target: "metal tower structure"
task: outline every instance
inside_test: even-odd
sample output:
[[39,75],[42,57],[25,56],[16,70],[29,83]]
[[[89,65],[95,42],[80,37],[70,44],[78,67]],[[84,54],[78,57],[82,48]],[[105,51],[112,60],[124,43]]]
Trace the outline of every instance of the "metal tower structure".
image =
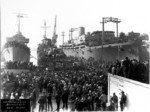
[[57,20],[57,16],[55,16],[55,21],[53,34],[52,41],[53,45],[56,46],[57,41],[57,37],[58,37],[56,33],[56,28]]
[[[107,17],[103,17],[102,20],[101,24],[102,22],[102,46],[101,59],[102,62],[103,58],[103,47],[104,35],[105,31],[104,33],[104,24],[108,22],[111,22],[116,23],[116,34],[118,39],[118,23],[122,22],[121,21],[121,20],[117,18]],[[118,59],[119,57],[119,46],[118,48]]]

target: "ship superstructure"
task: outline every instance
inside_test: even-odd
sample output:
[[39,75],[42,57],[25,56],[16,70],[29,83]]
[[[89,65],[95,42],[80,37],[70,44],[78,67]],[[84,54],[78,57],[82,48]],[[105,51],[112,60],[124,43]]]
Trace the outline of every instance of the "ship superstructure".
[[26,45],[29,43],[29,39],[23,36],[20,30],[20,18],[23,18],[23,14],[19,13],[17,16],[19,21],[18,24],[18,30],[17,34],[14,35],[14,36],[6,38],[6,44],[4,45],[2,50],[3,52],[4,57],[6,62],[11,61],[20,61],[29,62],[30,60],[30,48]]
[[37,50],[38,66],[43,67],[47,67],[51,66],[57,57],[64,55],[62,52],[62,50],[58,49],[56,45],[57,41],[56,26],[56,21],[57,23],[56,18],[55,16],[55,21],[53,34],[52,39],[48,38],[47,37],[46,32],[46,28],[48,28],[48,26],[47,26],[45,21],[44,26],[44,28],[43,26],[44,30],[45,33],[43,37],[42,43],[39,44]]

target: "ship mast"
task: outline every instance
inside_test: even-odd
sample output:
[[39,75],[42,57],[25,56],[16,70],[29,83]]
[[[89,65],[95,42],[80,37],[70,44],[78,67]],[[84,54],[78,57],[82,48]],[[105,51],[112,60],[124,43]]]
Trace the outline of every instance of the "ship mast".
[[21,20],[20,19],[25,17],[23,16],[27,14],[19,13],[17,13],[18,23],[18,34],[22,33],[21,32],[20,30],[21,26],[20,27],[21,23]]
[[46,21],[44,21],[44,26],[40,27],[43,28],[44,28],[44,39],[48,38],[47,37],[46,30],[48,28],[50,28],[50,27],[46,25]]

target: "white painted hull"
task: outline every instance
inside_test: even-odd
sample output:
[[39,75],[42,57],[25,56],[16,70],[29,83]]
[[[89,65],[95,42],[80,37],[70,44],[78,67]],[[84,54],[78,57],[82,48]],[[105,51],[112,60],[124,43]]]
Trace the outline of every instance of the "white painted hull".
[[[75,49],[67,48],[63,48],[64,53],[68,56],[79,57],[84,58],[88,60],[89,58],[93,58],[96,61],[101,61],[99,60],[108,61],[113,61],[119,58],[121,60],[125,58],[125,57],[129,57],[131,59],[139,59],[139,52],[138,47],[133,44],[120,44],[122,45],[122,49],[124,49],[124,51],[120,51],[118,50],[118,46],[121,46],[118,44],[112,44],[110,45],[105,45],[104,44],[103,51],[101,46],[94,47],[90,47],[86,46],[84,48],[80,48],[80,47]],[[132,48],[132,52],[131,50]]]
[[30,60],[30,53],[27,51],[18,47],[7,47],[9,48],[5,48],[3,52],[5,60],[6,61],[25,61],[29,62]]

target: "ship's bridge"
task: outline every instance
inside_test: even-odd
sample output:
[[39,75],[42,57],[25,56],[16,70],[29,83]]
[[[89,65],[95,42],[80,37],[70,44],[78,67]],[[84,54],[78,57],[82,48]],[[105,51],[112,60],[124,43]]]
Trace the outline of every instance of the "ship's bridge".
[[21,32],[19,33],[18,33],[12,37],[10,37],[6,38],[6,41],[9,42],[15,41],[21,43],[29,43],[29,39],[24,37]]

